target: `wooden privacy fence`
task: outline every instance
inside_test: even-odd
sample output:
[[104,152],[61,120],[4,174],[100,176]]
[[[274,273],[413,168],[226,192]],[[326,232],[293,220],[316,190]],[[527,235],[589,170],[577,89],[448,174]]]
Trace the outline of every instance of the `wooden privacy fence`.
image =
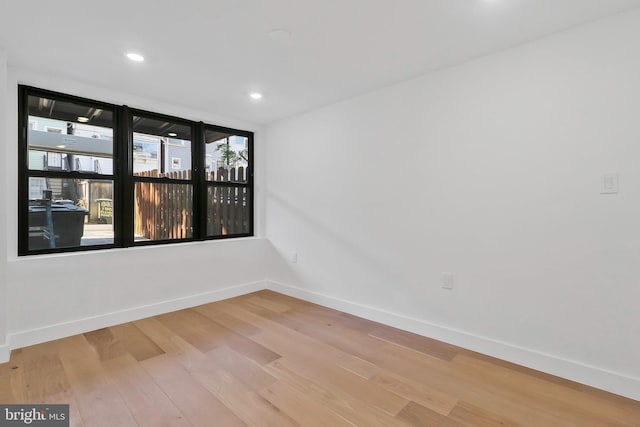
[[228,170],[224,168],[219,168],[217,172],[215,171],[211,171],[208,177],[208,181],[218,181],[225,182],[223,181],[240,182],[247,182],[246,172],[247,172],[246,168],[242,167],[232,168]]
[[[154,240],[182,239],[193,237],[193,190],[191,185],[182,183],[144,182],[135,182],[135,190],[134,231],[137,236],[142,236],[147,239]],[[191,171],[179,171],[162,174],[155,170],[136,173],[135,175],[141,177],[166,177],[176,179],[191,179]]]
[[[248,233],[250,229],[250,195],[248,187],[233,187],[216,185],[209,183],[207,190],[207,223],[206,230],[207,236],[212,236],[232,234],[241,234]],[[220,168],[216,171],[212,171],[207,178],[211,182],[233,182],[248,183],[247,176],[247,169],[242,167],[228,169]]]
[[207,193],[207,224],[206,228],[207,236],[212,236],[232,234],[244,234],[249,232],[250,216],[250,198],[249,189],[244,187],[208,186]]
[[[189,238],[193,236],[193,185],[177,182],[173,183],[135,182],[135,234],[151,240],[161,240]],[[206,232],[208,236],[249,233],[250,228],[250,193],[248,187],[224,186],[213,182],[246,182],[246,168],[239,167],[228,170],[223,168],[209,174],[207,189]],[[191,179],[191,171],[179,171],[160,173],[156,170],[135,173],[138,177],[165,177],[175,179]]]

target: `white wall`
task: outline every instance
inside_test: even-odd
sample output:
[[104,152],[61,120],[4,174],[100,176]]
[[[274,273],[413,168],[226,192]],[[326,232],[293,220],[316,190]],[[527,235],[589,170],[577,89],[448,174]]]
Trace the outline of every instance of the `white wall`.
[[[264,287],[264,252],[269,248],[262,236],[262,214],[256,216],[256,238],[237,239],[226,241],[187,243],[176,245],[121,249],[70,254],[17,257],[17,170],[17,84],[21,83],[80,96],[232,127],[256,131],[256,172],[258,182],[262,181],[264,157],[262,149],[260,126],[168,104],[140,98],[32,71],[9,67],[7,76],[3,75],[4,58],[0,56],[0,82],[4,82],[0,98],[6,113],[0,112],[1,123],[5,123],[1,156],[7,162],[1,173],[0,200],[4,201],[0,221],[10,233],[1,235],[0,259],[8,277],[0,283],[0,347],[4,340],[3,328],[6,321],[9,347],[15,348],[67,335],[249,292]],[[257,187],[256,203],[258,212],[263,212],[261,188]]]
[[[280,267],[270,272],[274,288],[622,394],[640,399],[640,126],[640,11],[618,16],[269,125],[267,129],[267,237],[282,257]],[[600,195],[600,175],[611,171],[620,175],[620,194]],[[451,292],[440,288],[442,271],[455,274],[455,288]],[[293,251],[298,251],[298,264],[286,262]]]
[[[6,237],[7,229],[5,212],[7,203],[0,203],[0,360],[7,359],[6,326],[7,291],[6,270]],[[1,130],[9,128],[6,121],[5,105],[1,100],[6,99],[6,84],[7,72],[6,53],[0,45],[0,141],[5,139],[7,133]],[[5,143],[0,142],[0,159],[3,159],[3,163],[0,163],[0,170],[5,168],[8,163],[5,151]],[[0,180],[0,196],[4,195],[6,190],[6,180]]]

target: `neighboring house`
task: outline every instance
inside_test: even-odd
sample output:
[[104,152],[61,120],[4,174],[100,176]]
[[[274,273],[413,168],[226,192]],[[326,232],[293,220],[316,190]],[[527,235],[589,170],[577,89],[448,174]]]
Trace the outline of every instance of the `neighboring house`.
[[[113,136],[112,129],[77,123],[68,123],[63,121],[29,116],[29,168],[37,170],[64,170],[110,174],[113,172]],[[98,200],[113,199],[113,183],[109,181],[95,180],[57,179],[33,177],[29,179],[29,199],[35,200],[42,199],[44,190],[51,190],[53,200],[68,200],[89,211],[88,222],[99,221]]]

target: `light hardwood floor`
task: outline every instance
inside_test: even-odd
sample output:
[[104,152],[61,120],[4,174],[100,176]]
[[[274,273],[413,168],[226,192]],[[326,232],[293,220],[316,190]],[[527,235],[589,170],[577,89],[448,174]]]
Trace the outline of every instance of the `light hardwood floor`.
[[640,402],[634,401],[336,311],[268,291],[261,292],[133,322],[14,351],[10,363],[0,365],[0,403],[70,403],[72,426],[246,426],[435,426],[609,426],[640,426]]

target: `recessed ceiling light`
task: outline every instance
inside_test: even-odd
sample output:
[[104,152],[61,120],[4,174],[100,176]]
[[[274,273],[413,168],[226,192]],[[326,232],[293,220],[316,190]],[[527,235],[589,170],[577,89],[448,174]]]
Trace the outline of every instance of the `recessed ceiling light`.
[[174,133],[172,132],[167,134],[169,135],[167,136],[172,137],[176,137],[177,135],[177,133]]
[[79,116],[78,118],[77,116],[77,121],[81,123],[85,123],[89,122],[89,118],[81,116]]
[[141,55],[136,53],[127,53],[126,55],[128,59],[129,59],[136,62],[140,62],[144,61],[145,58]]
[[261,93],[255,92],[250,94],[250,97],[255,100],[258,100],[264,97],[263,96]]
[[60,148],[61,149],[66,148],[66,145],[57,145],[56,148]]

